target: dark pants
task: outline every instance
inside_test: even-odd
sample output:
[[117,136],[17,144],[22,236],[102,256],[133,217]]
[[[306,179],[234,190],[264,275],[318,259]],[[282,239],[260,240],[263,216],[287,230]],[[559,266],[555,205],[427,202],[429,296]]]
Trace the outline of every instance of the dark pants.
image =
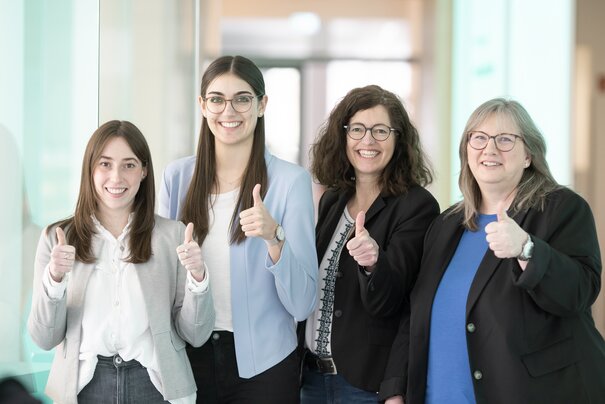
[[135,360],[125,361],[118,355],[111,357],[100,356],[92,379],[82,390],[78,395],[78,404],[153,404],[166,403],[162,396],[152,383],[149,377],[147,369]]
[[207,342],[200,348],[187,347],[187,351],[192,367],[197,387],[197,403],[208,404],[233,404],[237,403],[248,404],[299,404],[299,363],[296,351],[294,351],[282,361],[271,368],[249,379],[239,378],[236,360],[233,333],[224,331],[215,331]]

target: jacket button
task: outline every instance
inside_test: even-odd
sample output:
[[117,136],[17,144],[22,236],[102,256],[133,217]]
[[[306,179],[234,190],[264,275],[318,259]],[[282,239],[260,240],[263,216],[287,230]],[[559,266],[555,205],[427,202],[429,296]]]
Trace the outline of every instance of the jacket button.
[[335,310],[334,312],[334,316],[338,318],[342,316],[342,311],[340,310]]
[[472,333],[476,330],[476,326],[472,323],[468,323],[466,327],[468,332],[471,333]]
[[343,273],[342,271],[337,271],[336,273],[336,277],[338,278],[342,278],[344,274]]
[[217,333],[213,333],[212,337],[215,341],[219,339],[220,337],[221,336]]
[[475,380],[481,380],[483,376],[481,371],[477,370],[473,372],[473,376]]

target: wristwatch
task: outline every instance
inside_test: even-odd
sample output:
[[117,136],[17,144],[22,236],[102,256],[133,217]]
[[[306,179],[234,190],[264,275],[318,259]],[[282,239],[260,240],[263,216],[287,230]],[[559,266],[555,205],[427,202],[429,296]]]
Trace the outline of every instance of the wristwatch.
[[275,231],[275,235],[273,239],[267,241],[271,245],[276,245],[285,240],[285,233],[283,227],[279,224],[278,223]]
[[526,241],[522,247],[522,250],[517,259],[521,261],[528,261],[532,258],[534,246],[534,244],[529,234],[528,233],[528,237]]

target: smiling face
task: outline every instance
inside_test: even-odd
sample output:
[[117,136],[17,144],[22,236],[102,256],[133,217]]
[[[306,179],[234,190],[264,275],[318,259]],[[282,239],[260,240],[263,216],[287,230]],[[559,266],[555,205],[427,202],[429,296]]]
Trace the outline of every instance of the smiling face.
[[[509,195],[518,185],[525,169],[529,166],[530,158],[526,150],[522,138],[517,138],[511,151],[503,152],[497,149],[492,138],[483,150],[476,150],[467,143],[466,150],[469,167],[482,192],[495,192],[499,194]],[[494,136],[501,133],[505,133],[521,135],[518,127],[507,117],[492,114],[473,130],[483,132],[490,136]]]
[[[232,73],[226,73],[219,76],[210,83],[204,96],[199,98],[202,113],[206,119],[209,127],[215,138],[217,144],[230,145],[244,144],[248,145],[252,145],[254,131],[259,117],[264,113],[267,100],[266,95],[259,99],[254,92],[252,88],[248,83]],[[211,112],[208,107],[208,103],[212,102],[212,97],[219,97],[226,100],[234,100],[231,102],[227,101],[224,110],[219,113]],[[250,109],[244,112],[239,112],[234,109],[232,104],[237,102],[238,97],[252,97]]]
[[[393,131],[385,141],[375,141],[368,129],[362,139],[356,141],[347,135],[347,157],[354,169],[355,173],[357,179],[369,179],[377,182],[384,169],[392,158],[395,147],[395,138],[396,134]],[[385,106],[378,105],[369,109],[359,111],[353,115],[348,123],[349,126],[355,124],[362,124],[367,128],[371,128],[376,125],[381,124],[391,127],[391,123],[389,115]]]
[[114,216],[121,213],[127,217],[132,210],[133,202],[147,171],[125,140],[121,137],[113,137],[107,143],[93,169],[93,180],[98,202],[98,209],[101,216]]

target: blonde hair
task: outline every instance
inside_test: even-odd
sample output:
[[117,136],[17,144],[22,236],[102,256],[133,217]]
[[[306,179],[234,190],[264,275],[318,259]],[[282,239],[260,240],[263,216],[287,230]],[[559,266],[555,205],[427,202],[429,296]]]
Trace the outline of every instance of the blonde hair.
[[476,222],[482,198],[480,188],[469,167],[467,151],[468,133],[474,130],[488,118],[492,116],[507,118],[519,128],[519,135],[523,140],[522,144],[526,152],[531,158],[530,164],[524,171],[516,190],[515,198],[511,204],[512,214],[522,210],[532,208],[543,209],[546,196],[552,191],[561,187],[555,180],[550,171],[546,158],[546,143],[542,134],[526,110],[519,102],[502,98],[494,98],[480,105],[470,116],[462,134],[459,146],[459,155],[461,163],[461,171],[459,177],[459,186],[464,198],[449,213],[453,214],[463,212],[464,216],[463,224],[465,228],[474,231],[478,229]]

